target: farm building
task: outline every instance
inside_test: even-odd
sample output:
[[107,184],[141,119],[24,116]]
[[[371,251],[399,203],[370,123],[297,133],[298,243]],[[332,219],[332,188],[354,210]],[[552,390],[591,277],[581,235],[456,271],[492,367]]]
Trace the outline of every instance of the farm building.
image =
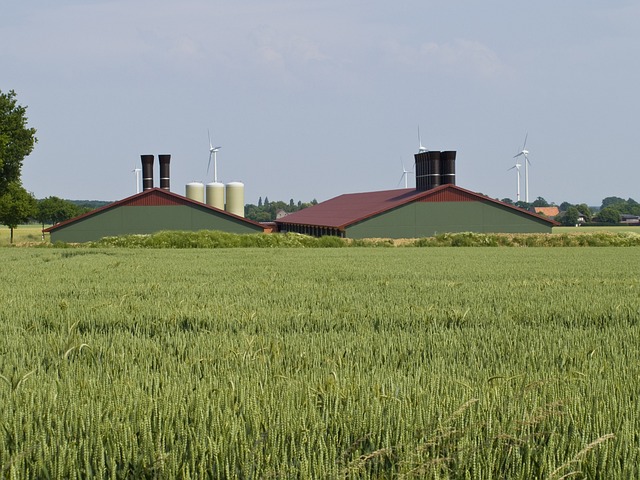
[[352,238],[413,238],[426,237],[448,232],[509,233],[550,233],[552,228],[557,222],[465,189],[455,185],[455,151],[443,152],[422,152],[416,155],[416,189],[402,189],[341,195],[312,207],[293,213],[276,220],[279,232],[294,232],[316,236],[331,235]]
[[[239,198],[234,202],[242,204],[240,210],[234,207],[235,213],[204,203],[204,198],[197,200],[173,193],[169,189],[168,155],[161,155],[161,169],[160,188],[153,188],[153,156],[143,155],[143,192],[94,210],[88,213],[57,224],[44,230],[50,234],[52,243],[58,241],[76,243],[99,240],[104,237],[131,234],[148,234],[164,230],[184,230],[188,231],[209,230],[219,230],[232,233],[260,233],[265,231],[265,227],[242,216],[244,198]],[[235,182],[232,187],[238,187]]]

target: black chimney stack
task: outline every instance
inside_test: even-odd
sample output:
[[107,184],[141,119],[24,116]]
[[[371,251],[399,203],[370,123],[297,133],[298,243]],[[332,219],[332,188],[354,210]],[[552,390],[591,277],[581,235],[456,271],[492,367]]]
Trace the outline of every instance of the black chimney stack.
[[153,178],[153,171],[154,155],[141,155],[142,167],[143,187],[143,191],[145,190],[152,189],[154,181]]
[[455,167],[456,151],[442,151],[441,154],[441,184],[456,184],[455,177]]
[[160,189],[170,190],[170,162],[171,154],[159,154],[160,172]]
[[427,152],[422,152],[414,155],[415,162],[416,184],[416,188],[418,191],[422,191],[426,190],[427,174]]
[[426,191],[441,185],[440,152],[438,151],[428,151],[427,154],[427,178]]
[[455,169],[456,151],[429,151],[415,154],[416,190],[421,191],[425,191],[447,184],[451,184],[455,185]]

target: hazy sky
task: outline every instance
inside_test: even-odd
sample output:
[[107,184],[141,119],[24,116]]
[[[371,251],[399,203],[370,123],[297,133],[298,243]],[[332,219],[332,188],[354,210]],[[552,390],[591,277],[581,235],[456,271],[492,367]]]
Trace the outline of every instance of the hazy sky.
[[418,125],[424,146],[434,150],[457,150],[457,185],[498,198],[516,198],[516,173],[510,168],[527,132],[530,155],[530,201],[541,195],[549,201],[596,204],[609,195],[640,200],[637,152],[640,103],[640,3],[632,1],[544,0],[538,2],[449,0],[366,1],[358,0],[238,0],[234,1],[174,0],[34,0],[5,2],[0,20],[0,90],[15,89],[20,104],[28,106],[29,125],[36,128],[39,143],[24,163],[23,184],[39,198],[52,195],[72,199],[118,200],[136,192],[133,169],[140,166],[140,154],[171,154],[172,191],[183,194],[187,181],[207,181],[208,128],[219,150],[219,179],[246,183],[246,203],[257,203],[259,195],[274,200],[325,200],[338,194],[398,188],[404,162],[409,169],[418,146]]

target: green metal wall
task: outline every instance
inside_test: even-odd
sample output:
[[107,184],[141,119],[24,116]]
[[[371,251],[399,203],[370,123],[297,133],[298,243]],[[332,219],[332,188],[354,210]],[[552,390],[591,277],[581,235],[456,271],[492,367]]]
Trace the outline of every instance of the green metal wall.
[[489,202],[476,201],[472,202],[415,202],[370,218],[346,228],[346,237],[351,238],[415,238],[428,237],[447,232],[508,233],[551,233],[552,227],[547,221]]
[[188,231],[207,230],[219,230],[232,233],[255,233],[264,231],[261,227],[203,208],[192,206],[181,205],[179,206],[121,206],[106,210],[84,218],[59,228],[50,233],[52,242],[59,241],[73,243],[78,243],[98,240],[103,237],[131,234],[148,234],[164,230],[184,230]]

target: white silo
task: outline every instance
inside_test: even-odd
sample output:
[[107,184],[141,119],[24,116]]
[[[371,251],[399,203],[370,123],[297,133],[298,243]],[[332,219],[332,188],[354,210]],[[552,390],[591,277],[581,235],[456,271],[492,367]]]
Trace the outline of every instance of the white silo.
[[242,217],[244,217],[244,184],[240,182],[231,182],[226,185],[226,211]]
[[206,185],[206,204],[222,210],[224,210],[224,184],[219,182],[211,182]]
[[186,197],[192,200],[204,203],[205,200],[204,195],[205,191],[203,183],[199,182],[191,182],[186,185]]

